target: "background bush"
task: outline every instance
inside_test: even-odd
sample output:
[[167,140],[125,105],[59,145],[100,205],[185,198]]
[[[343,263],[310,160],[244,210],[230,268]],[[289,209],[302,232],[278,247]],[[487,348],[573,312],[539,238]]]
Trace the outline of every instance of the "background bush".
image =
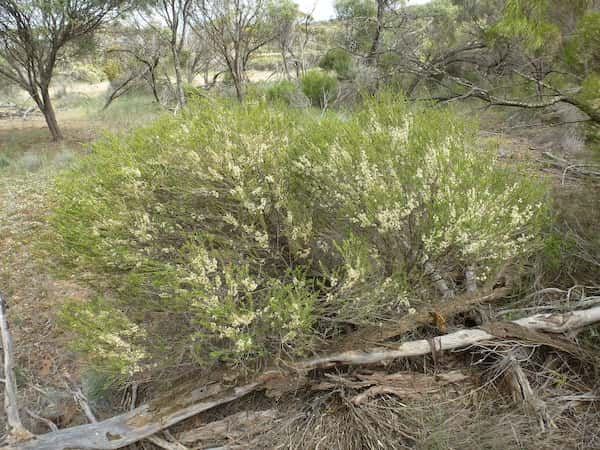
[[408,110],[402,98],[383,94],[346,117],[271,106],[258,102],[243,105],[206,100],[175,118],[168,116],[126,138],[111,137],[95,145],[93,153],[59,180],[55,210],[51,221],[55,234],[54,251],[62,257],[63,266],[89,282],[102,296],[90,303],[72,303],[62,312],[65,325],[76,334],[76,346],[99,369],[124,377],[188,363],[204,365],[219,361],[246,366],[258,358],[301,355],[312,350],[317,338],[335,335],[346,325],[377,324],[397,313],[407,313],[423,299],[439,298],[422,269],[426,261],[436,266],[445,277],[468,264],[474,266],[481,282],[509,259],[522,255],[536,246],[535,238],[544,217],[543,190],[531,181],[496,164],[493,150],[475,145],[473,126],[458,121],[444,110]]
[[352,57],[347,50],[339,48],[335,48],[327,51],[327,53],[323,56],[319,62],[319,67],[327,71],[332,71],[336,73],[339,79],[346,80],[354,78]]
[[275,102],[281,101],[287,104],[291,103],[297,94],[299,90],[298,86],[294,82],[287,80],[282,80],[269,85],[266,91],[268,101]]
[[119,77],[123,75],[123,68],[121,64],[118,60],[114,59],[107,59],[102,66],[102,71],[106,77],[109,82],[113,83],[117,81]]
[[303,92],[311,102],[312,106],[317,106],[322,108],[337,97],[338,83],[336,77],[324,71],[314,69],[307,72],[301,79],[301,88]]

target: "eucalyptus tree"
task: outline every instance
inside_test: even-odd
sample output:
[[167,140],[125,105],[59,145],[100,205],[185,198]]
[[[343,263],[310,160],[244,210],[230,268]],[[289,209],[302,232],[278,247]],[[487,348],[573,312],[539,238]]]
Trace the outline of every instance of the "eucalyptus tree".
[[[600,19],[599,2],[595,0],[575,0],[568,2],[557,0],[507,0],[501,3],[500,15],[483,30],[488,39],[482,54],[488,54],[496,49],[498,42],[510,49],[503,61],[500,76],[495,79],[488,77],[486,86],[463,77],[449,77],[457,88],[454,95],[462,98],[475,97],[494,105],[527,108],[542,108],[560,103],[570,104],[584,113],[594,122],[600,123],[600,109],[597,104],[600,99],[600,65],[598,47],[600,43]],[[519,95],[509,91],[504,95],[495,94],[510,80],[515,87],[517,79],[524,86]],[[469,4],[469,0],[454,0],[456,4],[463,7]],[[535,101],[528,98],[531,90],[535,91]]]
[[191,13],[191,9],[193,4],[193,0],[154,0],[149,3],[151,10],[157,14],[166,25],[169,33],[169,45],[175,76],[175,87],[176,111],[185,105],[185,99],[184,80],[182,62],[182,54],[189,30]]
[[194,19],[194,28],[201,30],[211,43],[215,51],[223,61],[234,86],[238,100],[242,100],[244,96],[244,86],[248,62],[255,53],[276,37],[275,29],[268,23],[268,14],[270,2],[266,0],[196,0]]
[[276,37],[276,43],[281,55],[283,68],[286,78],[291,78],[289,67],[289,63],[290,57],[293,57],[294,52],[293,50],[294,42],[297,36],[297,29],[299,25],[300,13],[298,6],[293,0],[281,0],[276,2],[272,2],[269,6],[268,11],[269,18],[273,28],[274,33]]
[[68,44],[87,38],[93,33],[106,21],[114,19],[125,9],[133,4],[130,0],[0,0],[0,77],[23,88],[31,97],[43,114],[53,140],[61,140],[63,136],[57,120],[50,94],[50,86],[57,63],[66,56]]
[[[407,80],[405,87],[409,95],[423,94],[417,87],[426,84],[428,95],[439,101],[461,100],[475,98],[494,106],[539,109],[559,104],[570,104],[584,113],[594,122],[600,122],[600,111],[597,105],[600,97],[600,67],[598,50],[600,42],[600,14],[597,0],[574,0],[568,3],[557,0],[436,0],[428,4],[397,9],[388,9],[386,23],[395,26],[385,26],[378,53],[380,57],[377,62],[379,69],[396,80],[403,75]],[[364,0],[343,0],[360,4],[375,5]]]
[[105,71],[110,81],[110,91],[105,102],[104,109],[108,108],[112,102],[136,88],[150,89],[156,103],[164,106],[166,102],[163,93],[163,87],[167,85],[168,73],[164,69],[164,62],[168,57],[169,50],[168,39],[163,30],[157,27],[149,27],[133,19],[128,26],[113,30],[105,36],[111,39],[106,46],[104,58]]

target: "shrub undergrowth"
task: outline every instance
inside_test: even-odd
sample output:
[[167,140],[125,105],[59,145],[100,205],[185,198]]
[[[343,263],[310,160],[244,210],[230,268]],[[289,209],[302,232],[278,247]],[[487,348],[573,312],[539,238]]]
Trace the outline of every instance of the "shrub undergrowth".
[[530,251],[536,245],[536,234],[544,219],[543,188],[526,178],[496,163],[493,149],[476,144],[474,125],[456,119],[448,110],[410,109],[400,97],[383,93],[351,114],[322,114],[256,102],[241,105],[222,101],[202,101],[175,117],[165,117],[125,138],[113,137],[97,142],[92,153],[59,180],[56,206],[51,221],[56,238],[52,244],[67,270],[77,273],[103,294],[91,303],[72,303],[63,310],[64,324],[75,333],[76,348],[85,353],[96,367],[124,377],[140,372],[189,363],[205,365],[221,361],[246,367],[260,357],[296,357],[314,349],[319,337],[331,337],[349,324],[356,326],[381,323],[396,314],[409,314],[419,301],[439,298],[422,266],[430,262],[448,279],[467,265],[474,266],[481,282],[506,261]]

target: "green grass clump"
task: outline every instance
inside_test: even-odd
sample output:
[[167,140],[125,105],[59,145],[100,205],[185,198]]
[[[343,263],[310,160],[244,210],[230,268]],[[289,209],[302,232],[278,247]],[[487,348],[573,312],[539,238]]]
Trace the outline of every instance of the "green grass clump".
[[260,357],[298,356],[312,350],[318,338],[335,335],[347,324],[377,324],[397,313],[408,313],[420,299],[440,298],[424,272],[425,262],[435,266],[448,278],[457,268],[472,265],[482,281],[507,260],[531,251],[544,216],[543,189],[532,181],[496,164],[493,150],[475,145],[474,128],[442,110],[409,110],[402,98],[382,94],[349,115],[323,114],[256,102],[241,104],[212,100],[193,105],[176,117],[163,117],[151,126],[122,137],[108,138],[96,144],[92,153],[59,179],[51,224],[55,235],[54,248],[66,269],[79,274],[106,295],[90,303],[73,303],[63,311],[64,324],[76,334],[76,348],[85,353],[96,367],[124,376],[186,363],[207,364],[220,361],[247,366]]

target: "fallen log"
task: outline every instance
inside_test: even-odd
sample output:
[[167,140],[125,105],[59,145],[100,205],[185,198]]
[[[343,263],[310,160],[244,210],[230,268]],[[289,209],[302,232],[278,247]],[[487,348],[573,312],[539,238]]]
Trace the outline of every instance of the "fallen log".
[[516,358],[510,357],[508,362],[508,366],[505,371],[504,378],[513,396],[513,400],[517,403],[522,403],[526,409],[537,416],[540,424],[541,431],[545,432],[547,428],[553,426],[552,420],[549,415],[547,410],[547,406],[545,402],[537,396],[531,386],[527,376]]
[[432,325],[432,311],[444,318],[453,316],[471,309],[476,305],[493,302],[506,297],[510,292],[510,287],[506,286],[496,289],[494,289],[485,294],[476,295],[471,292],[456,297],[451,301],[440,303],[434,307],[427,305],[421,307],[413,314],[403,317],[392,323],[387,323],[380,327],[373,326],[363,328],[343,338],[341,344],[333,343],[329,350],[332,351],[338,350],[339,351],[354,349],[364,346],[365,342],[370,343],[383,342],[414,330],[422,326]]
[[232,415],[220,420],[209,423],[198,428],[182,432],[178,436],[178,441],[184,444],[196,444],[200,442],[223,440],[233,437],[235,438],[249,433],[251,429],[253,434],[256,434],[258,427],[267,423],[271,423],[279,417],[280,413],[274,409],[260,411],[245,411]]
[[103,421],[64,429],[59,431],[35,436],[27,441],[9,445],[1,448],[7,450],[61,450],[70,448],[85,449],[117,449],[149,437],[158,432],[197,414],[242,397],[264,385],[264,380],[260,379],[240,387],[215,389],[214,395],[209,394],[205,401],[200,400],[207,393],[204,387],[187,394],[187,399],[182,399],[178,402],[169,402],[160,406],[152,402],[140,406],[128,412]]
[[[403,343],[398,346],[388,346],[384,348],[376,348],[366,351],[350,351],[318,357],[299,362],[293,365],[297,371],[331,367],[339,365],[366,365],[401,358],[424,355],[432,352],[432,346],[436,351],[453,350],[487,340],[493,340],[495,336],[481,329],[467,329],[437,337],[432,340],[425,339]],[[579,310],[564,314],[541,314],[513,321],[514,323],[533,330],[555,333],[562,333],[568,330],[575,329],[600,321],[600,306],[585,310]]]
[[[468,329],[433,338],[432,340],[418,340],[384,348],[376,348],[366,351],[352,351],[312,358],[293,364],[290,369],[278,369],[265,372],[252,382],[239,387],[229,387],[213,384],[193,390],[181,389],[179,395],[165,396],[140,406],[128,412],[100,422],[60,430],[37,436],[25,442],[11,443],[1,448],[7,450],[62,450],[67,448],[90,449],[116,449],[149,437],[156,433],[199,413],[240,398],[252,392],[266,388],[269,382],[274,379],[301,377],[308,371],[313,369],[347,365],[368,365],[405,357],[425,355],[435,351],[458,349],[482,342],[495,339],[494,335],[480,329]],[[600,305],[586,310],[579,310],[564,314],[540,314],[514,321],[518,325],[534,330],[557,333],[580,328],[600,321]]]
[[390,374],[378,372],[368,373],[358,373],[348,378],[340,376],[330,377],[333,381],[320,383],[312,388],[315,390],[329,390],[341,386],[353,389],[367,388],[350,399],[353,404],[359,405],[375,396],[383,394],[390,394],[404,399],[411,398],[418,398],[424,395],[430,395],[438,393],[442,388],[451,384],[468,382],[473,379],[473,375],[467,371],[461,370],[453,370],[448,372],[431,375],[413,372],[399,372]]

